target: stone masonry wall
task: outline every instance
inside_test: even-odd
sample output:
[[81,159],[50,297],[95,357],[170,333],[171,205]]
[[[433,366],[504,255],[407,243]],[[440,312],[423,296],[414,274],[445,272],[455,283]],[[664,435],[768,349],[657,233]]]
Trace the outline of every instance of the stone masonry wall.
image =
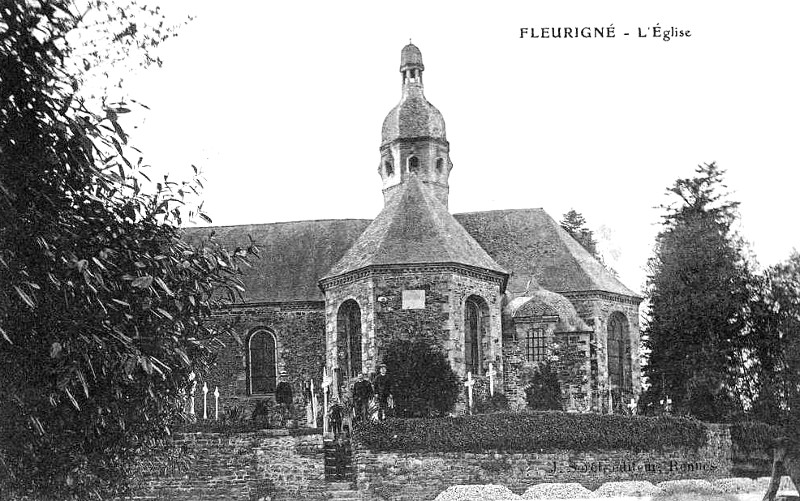
[[[477,296],[486,302],[488,313],[485,332],[481,339],[481,350],[485,367],[491,360],[498,371],[502,371],[499,284],[445,270],[438,272],[426,272],[375,276],[375,293],[380,300],[376,303],[375,318],[379,352],[381,347],[396,339],[407,339],[413,336],[427,335],[434,339],[447,353],[454,371],[461,376],[465,376],[464,361],[464,305],[468,297]],[[418,309],[402,309],[402,293],[410,290],[425,290],[425,307]]]
[[[361,348],[362,358],[362,367],[370,373],[375,372],[376,368],[375,360],[377,351],[375,338],[374,317],[374,308],[375,296],[371,279],[367,276],[348,283],[327,288],[325,292],[325,319],[324,332],[326,341],[323,361],[331,368],[338,367],[339,356],[337,342],[339,309],[346,300],[354,300],[359,306],[361,314],[362,344]],[[333,385],[334,389],[338,388],[338,383]]]
[[178,468],[167,465],[151,468],[134,491],[133,500],[173,500],[246,501],[263,499],[282,500],[320,500],[325,498],[323,443],[321,435],[300,434],[293,436],[284,430],[265,430],[260,432],[240,433],[231,435],[211,434],[188,434],[175,436],[174,446],[183,451],[182,457],[189,459],[186,466]]
[[629,337],[631,377],[634,392],[637,396],[641,391],[639,306],[638,300],[626,297],[592,292],[566,293],[562,293],[572,302],[581,318],[594,328],[594,342],[598,349],[595,355],[596,372],[593,376],[593,409],[600,412],[609,412],[608,405],[608,365],[607,336],[608,320],[613,313],[618,312],[624,315],[628,323],[628,333]]
[[433,498],[449,486],[460,484],[501,484],[520,494],[532,485],[549,482],[578,482],[590,489],[595,489],[606,481],[645,480],[655,482],[666,480],[728,477],[731,472],[731,442],[728,428],[713,426],[706,446],[698,450],[681,449],[635,453],[628,451],[602,451],[587,453],[564,451],[541,453],[418,453],[355,451],[358,484],[365,500],[380,500],[408,501]]
[[[235,322],[235,327],[242,343],[231,336],[223,339],[225,346],[219,348],[216,359],[206,380],[212,393],[215,386],[220,388],[220,418],[230,407],[240,407],[247,415],[255,406],[258,400],[273,399],[273,395],[249,395],[247,380],[247,350],[248,336],[258,328],[266,328],[275,334],[277,345],[277,371],[287,370],[288,380],[292,388],[294,405],[293,417],[304,421],[305,415],[303,384],[313,378],[316,386],[321,382],[325,351],[324,328],[324,317],[321,304],[316,307],[312,305],[301,308],[288,305],[274,306],[254,306],[237,309],[229,315]],[[202,409],[202,393],[198,391],[202,386],[201,380],[196,395],[198,409]],[[213,409],[213,397],[209,396],[209,408]]]
[[[376,273],[357,278],[352,281],[327,287],[325,292],[326,300],[325,310],[327,347],[326,357],[329,365],[335,367],[337,356],[336,338],[337,328],[337,314],[342,303],[351,298],[360,305],[362,318],[362,364],[370,372],[375,372],[378,363],[382,361],[382,349],[394,339],[407,339],[414,336],[429,336],[447,353],[454,370],[461,375],[465,375],[464,364],[464,303],[469,296],[479,296],[487,305],[486,331],[481,340],[484,365],[488,366],[489,361],[493,361],[498,372],[502,371],[502,350],[499,284],[448,269],[410,269],[394,270],[390,273]],[[424,304],[417,308],[403,308],[403,291],[415,291],[424,293]]]

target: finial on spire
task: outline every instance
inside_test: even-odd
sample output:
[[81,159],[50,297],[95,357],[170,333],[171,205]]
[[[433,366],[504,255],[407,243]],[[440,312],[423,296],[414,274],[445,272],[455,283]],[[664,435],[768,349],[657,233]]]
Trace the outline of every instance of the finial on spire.
[[401,67],[400,71],[403,72],[409,68],[413,68],[421,70],[424,70],[424,66],[422,62],[422,56],[420,50],[416,46],[411,43],[411,39],[409,39],[409,44],[402,49],[401,54]]

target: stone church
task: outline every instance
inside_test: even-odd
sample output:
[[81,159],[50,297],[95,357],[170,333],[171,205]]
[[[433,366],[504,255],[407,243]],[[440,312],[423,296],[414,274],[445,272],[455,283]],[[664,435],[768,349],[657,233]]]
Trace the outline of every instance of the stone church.
[[192,229],[189,235],[209,234],[227,246],[248,245],[251,237],[262,253],[245,273],[246,301],[223,312],[236,320],[241,342],[230,341],[218,356],[208,380],[210,386],[219,386],[221,406],[253,407],[259,400],[272,399],[278,375],[285,371],[299,412],[303,404],[302,388],[312,379],[319,388],[324,366],[335,379],[334,388],[345,387],[349,378],[362,371],[374,374],[389,340],[425,335],[434,338],[459,376],[485,381],[491,362],[499,384],[514,408],[525,405],[525,378],[535,364],[548,360],[557,364],[565,408],[576,411],[619,412],[640,392],[639,341],[639,297],[598,262],[549,215],[538,208],[451,214],[448,209],[449,180],[452,169],[443,115],[425,98],[421,51],[410,43],[401,51],[401,100],[383,120],[379,168],[385,207],[374,219],[317,220]]

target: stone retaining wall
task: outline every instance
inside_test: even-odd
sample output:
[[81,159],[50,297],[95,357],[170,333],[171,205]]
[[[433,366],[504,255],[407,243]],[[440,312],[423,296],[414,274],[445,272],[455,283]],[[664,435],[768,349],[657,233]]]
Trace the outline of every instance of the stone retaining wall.
[[577,453],[566,451],[542,453],[415,453],[355,451],[355,460],[359,489],[370,499],[414,500],[431,499],[450,486],[460,484],[497,484],[505,486],[520,494],[532,485],[545,482],[577,482],[592,490],[606,482],[630,480],[647,480],[653,482],[682,479],[710,479],[728,477],[731,473],[731,443],[729,431],[724,427],[712,425],[707,445],[699,450],[681,449],[635,453],[628,451],[601,451],[590,453]]
[[206,433],[176,435],[174,445],[187,460],[186,465],[163,464],[150,468],[135,492],[133,499],[142,500],[259,500],[263,499],[280,500],[311,500],[324,499],[325,488],[323,447],[322,436],[318,434],[291,434],[286,430],[265,430],[257,432],[239,433],[229,435]]
[[[699,450],[679,449],[635,453],[627,451],[523,453],[421,453],[375,452],[354,448],[354,460],[358,487],[364,500],[430,500],[450,486],[460,484],[500,484],[520,494],[533,485],[545,482],[577,482],[592,490],[605,482],[629,480],[647,480],[654,483],[665,480],[722,478],[732,475],[730,432],[725,427],[712,425],[707,445]],[[322,436],[307,430],[264,430],[256,432],[224,434],[204,433],[176,435],[174,446],[186,463],[182,468],[164,461],[151,465],[132,498],[139,500],[300,500],[309,501],[326,499],[326,486],[324,478],[324,456]]]

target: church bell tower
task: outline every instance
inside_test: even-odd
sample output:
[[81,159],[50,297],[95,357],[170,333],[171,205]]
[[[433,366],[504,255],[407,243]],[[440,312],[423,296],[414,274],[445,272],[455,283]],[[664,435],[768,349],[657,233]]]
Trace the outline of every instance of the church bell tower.
[[382,140],[380,148],[381,160],[378,170],[383,182],[384,203],[388,203],[397,191],[397,188],[407,182],[412,176],[416,176],[424,188],[431,191],[442,204],[447,207],[449,190],[448,179],[452,165],[449,155],[449,144],[446,138],[443,115],[424,96],[422,75],[424,67],[420,50],[414,45],[410,43],[402,49],[400,71],[402,78],[402,95],[399,104],[390,111],[384,121],[382,129]]

